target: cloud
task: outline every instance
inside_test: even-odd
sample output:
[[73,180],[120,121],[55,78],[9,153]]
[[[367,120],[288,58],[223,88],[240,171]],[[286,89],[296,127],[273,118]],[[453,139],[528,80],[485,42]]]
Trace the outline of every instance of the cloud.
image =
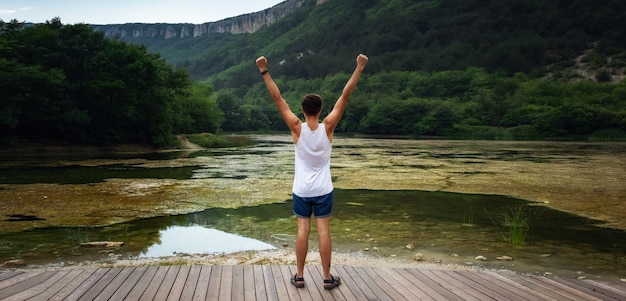
[[16,13],[17,12],[16,10],[8,9],[0,9],[0,15],[11,15]]

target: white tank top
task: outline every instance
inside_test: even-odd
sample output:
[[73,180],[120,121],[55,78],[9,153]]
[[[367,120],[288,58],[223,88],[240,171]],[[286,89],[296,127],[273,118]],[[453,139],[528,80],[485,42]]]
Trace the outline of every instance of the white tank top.
[[292,192],[301,197],[315,197],[325,195],[333,191],[333,187],[330,169],[330,160],[332,145],[328,138],[324,124],[320,123],[318,127],[315,131],[311,131],[309,127],[306,123],[302,123],[301,132],[295,147],[295,171]]

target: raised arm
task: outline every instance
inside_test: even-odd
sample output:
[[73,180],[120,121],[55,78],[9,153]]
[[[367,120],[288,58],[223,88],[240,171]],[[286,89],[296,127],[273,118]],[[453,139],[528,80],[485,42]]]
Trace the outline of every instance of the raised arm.
[[323,121],[325,125],[328,137],[332,141],[334,131],[342,116],[344,112],[350,97],[356,88],[358,82],[360,78],[361,74],[368,62],[368,58],[365,54],[361,54],[357,56],[356,63],[356,67],[347,83],[344,88],[340,97],[339,97],[332,110],[329,114]]
[[262,56],[256,59],[256,64],[262,75],[265,84],[280,114],[287,125],[290,129],[294,138],[298,137],[300,133],[301,120],[292,112],[287,103],[282,96],[280,91],[278,87],[272,78],[268,70],[267,65],[267,59]]

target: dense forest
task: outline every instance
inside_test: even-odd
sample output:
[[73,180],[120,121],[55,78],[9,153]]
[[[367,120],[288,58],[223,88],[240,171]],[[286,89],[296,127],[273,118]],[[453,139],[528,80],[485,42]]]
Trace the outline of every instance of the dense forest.
[[217,132],[221,124],[222,114],[217,106],[212,87],[191,81],[187,72],[182,69],[174,69],[156,54],[147,53],[145,47],[108,39],[85,24],[63,25],[58,18],[45,23],[31,26],[15,21],[7,23],[0,21],[0,136],[4,144],[12,143],[17,139],[36,141],[103,145],[129,143],[138,143],[158,145],[173,145],[175,133]]
[[626,39],[626,25],[621,22],[626,16],[626,2],[614,0],[600,2],[589,0],[561,1],[489,0],[329,0],[320,6],[311,1],[277,22],[250,34],[211,34],[200,37],[171,40],[145,38],[108,40],[85,25],[63,25],[58,20],[30,27],[17,22],[3,23],[0,35],[0,61],[2,104],[0,111],[0,129],[2,136],[45,137],[85,143],[122,143],[126,142],[169,143],[174,133],[286,130],[267,93],[254,64],[255,57],[268,56],[270,70],[294,112],[299,113],[299,101],[305,93],[318,92],[327,102],[324,108],[328,112],[348,79],[359,53],[368,54],[370,61],[337,131],[351,133],[480,139],[597,139],[622,140],[626,138]]

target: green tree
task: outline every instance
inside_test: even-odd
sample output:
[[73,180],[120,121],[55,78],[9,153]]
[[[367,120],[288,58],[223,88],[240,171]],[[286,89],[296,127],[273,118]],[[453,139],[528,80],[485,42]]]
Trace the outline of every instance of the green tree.
[[[118,40],[106,40],[103,34],[84,24],[65,25],[57,18],[45,23],[26,27],[20,22],[0,23],[0,92],[3,96],[0,100],[0,132],[4,135],[18,136],[30,139],[54,139],[80,143],[106,144],[115,143],[134,143],[169,144],[174,142],[173,135],[174,117],[185,113],[175,111],[187,107],[176,102],[184,95],[197,96],[198,92],[188,88],[191,84],[187,72],[181,69],[175,70],[156,54],[148,54],[144,46],[130,45]],[[219,117],[211,115],[208,120],[205,116],[193,115],[195,125],[199,128],[216,130],[219,126]],[[206,120],[217,123],[208,125]]]
[[173,129],[174,133],[202,133],[207,132],[216,134],[221,127],[224,116],[217,103],[212,97],[213,91],[212,87],[197,83],[189,87],[189,93],[184,95],[179,95],[174,109],[175,115]]

